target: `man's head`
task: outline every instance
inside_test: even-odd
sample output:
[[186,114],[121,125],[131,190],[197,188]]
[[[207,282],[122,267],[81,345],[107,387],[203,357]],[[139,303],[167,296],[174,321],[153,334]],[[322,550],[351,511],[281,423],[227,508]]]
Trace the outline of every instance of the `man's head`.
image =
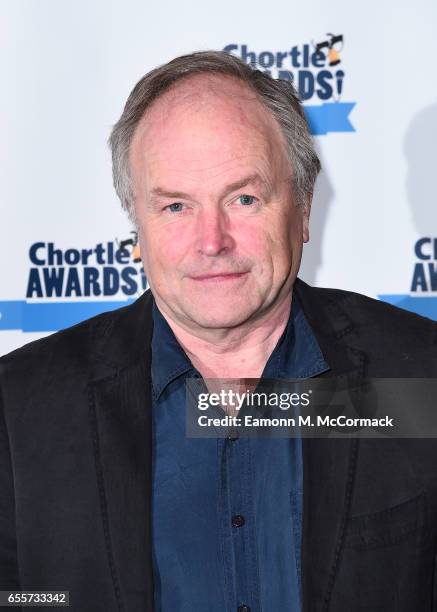
[[302,243],[308,239],[308,219],[313,186],[320,167],[300,104],[290,83],[278,81],[221,52],[200,52],[178,58],[146,75],[135,87],[111,136],[115,187],[123,205],[137,226],[144,268],[156,300],[162,311],[185,328],[234,328],[263,317],[289,294],[300,264]]

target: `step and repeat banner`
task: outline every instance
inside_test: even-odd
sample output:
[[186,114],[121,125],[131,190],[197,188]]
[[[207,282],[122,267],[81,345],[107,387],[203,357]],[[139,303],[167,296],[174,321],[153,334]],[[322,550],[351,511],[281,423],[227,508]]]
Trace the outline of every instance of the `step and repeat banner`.
[[355,4],[342,0],[301,2],[279,1],[274,3],[222,0],[213,3],[124,0],[13,0],[1,2],[0,60],[2,79],[0,156],[1,187],[0,262],[0,354],[102,312],[129,304],[148,287],[136,249],[137,238],[113,191],[107,138],[134,84],[150,69],[186,52],[209,49],[224,50],[279,78],[292,80],[301,96],[323,165],[314,196],[309,244],[305,245],[300,277],[312,284],[360,292],[437,320],[437,84],[435,63],[437,59],[437,4],[431,0]]

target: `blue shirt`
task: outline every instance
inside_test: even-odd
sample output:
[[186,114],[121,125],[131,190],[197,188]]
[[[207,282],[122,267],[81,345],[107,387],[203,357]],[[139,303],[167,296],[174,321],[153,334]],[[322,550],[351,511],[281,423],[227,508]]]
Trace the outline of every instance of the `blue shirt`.
[[[272,438],[186,438],[185,433],[185,381],[187,377],[199,376],[155,304],[153,310],[154,329],[152,343],[153,439],[153,473],[152,526],[156,612],[218,612],[231,611],[256,612],[276,610],[300,611],[300,565],[303,468],[300,439]],[[310,378],[329,369],[297,299],[294,295],[288,324],[264,368],[262,378]]]

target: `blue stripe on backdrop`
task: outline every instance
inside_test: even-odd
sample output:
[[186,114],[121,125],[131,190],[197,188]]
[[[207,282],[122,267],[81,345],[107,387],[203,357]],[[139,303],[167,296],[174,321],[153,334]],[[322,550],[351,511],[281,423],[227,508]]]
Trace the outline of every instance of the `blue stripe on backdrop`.
[[425,296],[417,297],[406,294],[385,294],[383,295],[379,295],[378,298],[393,305],[429,318],[437,321],[437,296]]
[[54,302],[46,303],[29,303],[23,300],[19,301],[0,301],[0,330],[21,330],[25,332],[38,332],[57,331],[73,325],[93,316],[131,304],[136,299],[128,299],[123,301]]
[[[128,305],[136,300],[132,298],[121,301],[58,302],[44,303],[28,303],[23,300],[11,301],[0,301],[0,330],[20,330],[26,332],[54,332],[78,323],[90,317]],[[406,294],[385,294],[377,296],[378,298],[393,305],[432,319],[437,321],[437,296],[430,296],[416,297]]]

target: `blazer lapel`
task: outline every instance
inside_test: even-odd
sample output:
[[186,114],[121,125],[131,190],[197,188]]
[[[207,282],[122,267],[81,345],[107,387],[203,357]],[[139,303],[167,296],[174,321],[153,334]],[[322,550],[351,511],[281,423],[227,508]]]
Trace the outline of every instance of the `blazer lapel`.
[[[356,468],[359,443],[358,439],[307,438],[302,440],[304,477],[303,492],[302,562],[302,596],[304,612],[320,612],[329,610],[330,600],[341,558],[346,526],[350,511]],[[325,358],[331,369],[323,377],[345,377],[351,382],[358,384],[363,380],[367,366],[367,359],[363,352],[354,346],[356,330],[346,311],[339,306],[339,300],[328,302],[324,299],[318,299],[317,291],[298,279],[294,288],[301,302],[306,316],[315,334]]]
[[88,389],[89,405],[89,420],[94,449],[96,480],[98,488],[107,560],[114,590],[115,610],[127,612],[153,612],[153,585],[151,531],[152,453],[151,397],[150,392],[150,349],[152,326],[150,291],[132,305],[108,315],[108,320],[103,321],[95,331],[95,357]]
[[321,612],[329,609],[329,604],[341,557],[346,524],[349,515],[356,465],[358,446],[358,439],[305,439],[303,446],[304,478],[303,495],[302,584],[303,612]]

